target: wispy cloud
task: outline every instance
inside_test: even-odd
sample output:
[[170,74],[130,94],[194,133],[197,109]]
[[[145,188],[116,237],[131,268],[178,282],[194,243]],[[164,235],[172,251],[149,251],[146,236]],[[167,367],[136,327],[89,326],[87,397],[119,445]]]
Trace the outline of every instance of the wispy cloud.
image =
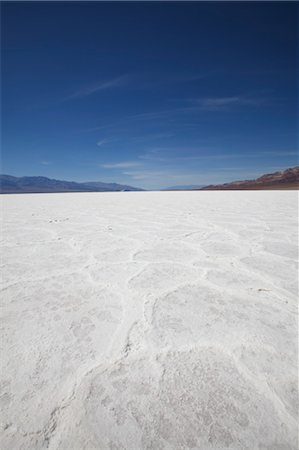
[[298,156],[298,152],[296,151],[272,151],[268,152],[260,152],[260,155],[263,156],[276,156],[280,157],[289,156]]
[[246,107],[251,108],[270,105],[270,101],[265,97],[249,94],[241,95],[195,98],[174,99],[177,105],[170,108],[150,111],[140,112],[122,117],[118,118],[112,123],[102,123],[101,125],[85,130],[87,132],[91,132],[106,129],[114,129],[117,127],[123,126],[137,122],[154,122],[163,120],[164,124],[168,120],[172,125],[174,121],[180,121],[182,124],[182,120],[193,116],[197,116],[208,112],[213,113],[221,112],[226,113],[235,111],[237,108]]
[[179,107],[170,109],[155,111],[140,113],[132,115],[127,117],[126,120],[133,121],[145,120],[147,121],[153,119],[153,120],[158,119],[165,118],[182,113],[187,113],[193,111],[197,111],[201,109],[197,106],[187,106],[185,107]]
[[100,167],[108,169],[122,169],[134,167],[141,166],[141,163],[137,161],[125,161],[121,162],[108,164],[101,164]]
[[138,76],[138,74],[123,75],[109,80],[104,81],[100,81],[96,83],[88,85],[74,92],[65,98],[65,100],[69,100],[77,98],[84,97],[94,94],[98,92],[117,87],[121,87],[129,83],[129,79],[131,81],[130,85],[131,84],[134,89],[142,88],[141,89],[165,84],[174,83],[191,82],[200,80],[206,77],[207,75],[205,72],[204,74],[182,75],[184,74],[178,75],[169,74],[163,75],[159,74],[159,77],[157,74],[150,77]]
[[50,165],[51,163],[52,162],[47,160],[44,160],[40,161],[40,164],[43,165]]
[[137,142],[135,143],[142,142],[147,142],[151,140],[157,140],[169,138],[173,137],[176,135],[173,133],[164,133],[160,132],[162,133],[155,133],[147,134],[135,137],[133,137],[129,140],[132,142]]
[[226,97],[222,97],[200,98],[193,99],[190,101],[201,108],[201,109],[209,111],[216,111],[224,109],[228,107],[235,106],[258,106],[264,103],[264,99],[260,98],[256,98],[248,96],[230,96]]
[[211,72],[193,73],[177,73],[169,72],[171,73],[151,72],[147,71],[146,73],[138,73],[132,74],[134,81],[134,89],[143,89],[159,87],[165,85],[174,85],[179,84],[196,82],[206,78],[211,74]]
[[149,120],[166,119],[175,118],[176,116],[180,117],[184,115],[196,113],[203,113],[209,111],[228,111],[230,107],[245,106],[259,106],[264,104],[264,100],[260,99],[236,97],[228,97],[222,98],[217,98],[191,99],[192,104],[190,106],[190,100],[188,105],[176,107],[169,109],[140,113],[129,116],[120,120],[119,122],[125,122]]
[[74,92],[65,99],[65,100],[69,100],[84,97],[89,96],[98,92],[107,90],[113,88],[124,86],[128,81],[128,75],[124,75],[119,77],[111,79],[112,80],[101,81],[97,83],[91,85],[85,86],[85,87]]
[[170,176],[172,172],[163,170],[164,171],[148,170],[143,170],[139,171],[124,171],[123,174],[129,176],[133,179],[138,180],[145,180],[149,179],[151,180],[156,178],[160,179],[165,177],[165,175]]
[[[257,151],[245,153],[207,153],[205,149],[191,148],[192,149],[184,148],[161,148],[150,149],[146,153],[139,155],[139,159],[155,162],[163,162],[168,163],[169,161],[174,162],[186,161],[188,162],[206,160],[217,160],[242,159],[273,157],[299,156],[296,151]],[[193,154],[180,156],[188,151]],[[202,154],[193,155],[195,151]]]
[[108,139],[101,139],[103,140],[99,140],[97,143],[97,146],[101,147],[102,146],[112,141]]

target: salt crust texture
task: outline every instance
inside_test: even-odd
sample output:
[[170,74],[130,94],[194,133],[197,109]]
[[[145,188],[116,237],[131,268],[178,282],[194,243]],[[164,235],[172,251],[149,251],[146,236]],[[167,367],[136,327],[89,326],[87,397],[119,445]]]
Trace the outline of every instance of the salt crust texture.
[[298,359],[297,334],[297,192],[246,192],[145,192],[11,195],[2,196],[2,292],[3,304],[1,324],[1,403],[2,413],[1,450],[71,449],[78,450],[200,449],[277,450],[297,449],[297,381]]

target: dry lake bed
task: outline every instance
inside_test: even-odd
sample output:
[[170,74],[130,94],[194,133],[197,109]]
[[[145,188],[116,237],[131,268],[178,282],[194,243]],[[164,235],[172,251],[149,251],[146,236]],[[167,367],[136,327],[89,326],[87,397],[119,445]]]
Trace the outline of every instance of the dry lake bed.
[[246,450],[297,450],[297,387],[298,360],[297,301],[297,193],[293,191],[249,191],[219,192],[138,192],[5,195],[1,196],[3,225],[2,236],[1,400],[1,450],[148,450],[223,449]]

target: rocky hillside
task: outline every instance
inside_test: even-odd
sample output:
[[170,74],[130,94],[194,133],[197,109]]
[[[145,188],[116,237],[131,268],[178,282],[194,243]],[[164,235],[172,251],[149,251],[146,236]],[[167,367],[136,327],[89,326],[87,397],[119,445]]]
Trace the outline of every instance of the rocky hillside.
[[254,180],[250,180],[238,181],[217,185],[210,185],[203,188],[200,190],[243,190],[278,189],[278,190],[285,189],[299,189],[299,166],[296,167],[287,169],[287,170],[264,175]]

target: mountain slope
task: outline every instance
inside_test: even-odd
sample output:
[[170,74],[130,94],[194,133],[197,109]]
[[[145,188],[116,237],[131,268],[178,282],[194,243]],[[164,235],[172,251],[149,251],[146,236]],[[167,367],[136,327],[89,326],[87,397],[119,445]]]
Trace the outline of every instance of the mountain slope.
[[91,182],[89,183],[79,183],[71,181],[58,180],[45,177],[36,176],[28,177],[16,177],[8,175],[0,175],[0,193],[24,193],[63,192],[98,192],[121,191],[125,190],[130,191],[137,191],[142,189],[134,187],[112,183]]
[[299,189],[299,166],[287,169],[284,171],[277,172],[269,174],[266,174],[254,180],[250,180],[238,181],[217,185],[210,185],[202,188],[201,190],[258,190],[267,189],[272,190],[279,189]]

